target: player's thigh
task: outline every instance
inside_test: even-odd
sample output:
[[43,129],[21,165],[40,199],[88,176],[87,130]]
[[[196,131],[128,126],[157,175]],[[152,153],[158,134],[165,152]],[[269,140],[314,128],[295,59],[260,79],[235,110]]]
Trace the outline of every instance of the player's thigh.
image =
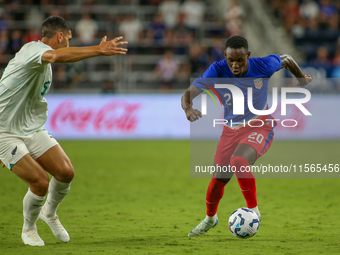
[[231,168],[230,165],[225,166],[221,166],[217,164],[214,162],[215,171],[214,173],[214,177],[215,179],[225,183],[228,183],[232,177],[233,177],[234,173]]
[[233,172],[229,171],[230,159],[237,145],[236,141],[237,137],[234,132],[234,131],[229,130],[232,135],[229,135],[228,132],[223,132],[223,133],[217,146],[215,155],[214,159],[215,169],[214,178],[219,180],[221,181],[228,182],[231,178],[233,176]]
[[32,192],[38,195],[43,196],[46,194],[49,184],[49,178],[47,174],[41,166],[28,154],[26,154],[19,160],[13,166],[11,170],[15,174],[20,178],[25,181],[30,188]]
[[70,160],[64,151],[56,140],[52,136],[48,134],[46,130],[38,131],[31,139],[29,139],[26,143],[31,155],[42,167],[59,181],[62,182],[70,182],[73,178],[74,174],[74,170]]
[[255,128],[244,134],[244,136],[240,139],[239,144],[232,156],[239,156],[243,157],[247,159],[249,164],[254,164],[256,160],[266,152],[270,147],[273,140],[274,134],[273,129],[265,127],[266,128],[262,128],[258,127],[260,128]]
[[13,173],[26,182],[34,193],[40,195],[44,196],[47,190],[49,180],[48,176],[41,166],[29,155],[29,150],[26,145],[24,140],[31,136],[13,134],[1,129],[0,136],[0,158],[2,162],[6,165],[8,169],[11,169]]
[[229,135],[222,135],[217,146],[215,155],[214,160],[214,161],[217,165],[224,166],[228,166],[230,163],[230,159],[237,145],[234,140],[233,137],[227,136]]
[[257,158],[257,153],[255,149],[250,145],[242,143],[238,145],[234,152],[232,156],[239,156],[245,158],[248,162],[248,163],[253,165]]
[[46,130],[40,130],[32,135],[25,139],[25,143],[29,151],[32,158],[36,160],[51,148],[59,144]]
[[70,160],[64,151],[59,144],[51,148],[38,158],[36,160],[42,167],[59,181],[62,182],[67,183],[71,182],[74,176],[74,169]]

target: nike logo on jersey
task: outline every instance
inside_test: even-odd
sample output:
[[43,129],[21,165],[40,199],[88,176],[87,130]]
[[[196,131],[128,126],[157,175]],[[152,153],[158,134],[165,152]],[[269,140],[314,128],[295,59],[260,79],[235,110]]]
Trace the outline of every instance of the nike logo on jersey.
[[17,150],[17,145],[12,151],[11,153],[13,157],[15,155]]

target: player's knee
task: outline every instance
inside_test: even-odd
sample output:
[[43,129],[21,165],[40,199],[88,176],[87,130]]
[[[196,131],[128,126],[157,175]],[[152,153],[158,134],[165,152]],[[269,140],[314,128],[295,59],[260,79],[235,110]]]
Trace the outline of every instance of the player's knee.
[[221,182],[228,183],[229,182],[231,178],[215,178],[214,176],[215,179]]
[[74,177],[75,173],[74,169],[70,161],[65,161],[64,163],[59,166],[60,168],[58,176],[55,176],[56,179],[61,182],[68,183],[72,181]]
[[247,164],[248,165],[250,164],[249,160],[245,157],[241,156],[234,156],[236,155],[232,156],[230,162],[232,167],[233,166],[238,166]]
[[46,175],[40,176],[34,180],[29,183],[30,188],[32,192],[36,194],[41,196],[45,196],[48,190],[49,184],[49,178],[47,174]]
[[45,193],[46,194],[48,190],[49,184],[49,182],[48,177],[47,179],[41,180],[39,187],[40,187],[41,192]]
[[224,172],[215,172],[214,174],[214,178],[219,181],[223,182],[228,183],[232,177],[234,173],[231,171],[228,171]]
[[68,168],[67,176],[68,182],[71,182],[73,180],[75,173],[73,166],[71,165],[69,169]]
[[72,181],[74,177],[75,172],[73,167],[72,164],[67,165],[64,169],[63,174],[63,182],[68,183]]
[[230,160],[231,165],[239,164],[243,162],[243,158],[244,159],[249,163],[247,164],[252,164],[256,161],[257,153],[255,149],[250,146],[245,144],[240,144],[242,145],[239,145],[233,154]]

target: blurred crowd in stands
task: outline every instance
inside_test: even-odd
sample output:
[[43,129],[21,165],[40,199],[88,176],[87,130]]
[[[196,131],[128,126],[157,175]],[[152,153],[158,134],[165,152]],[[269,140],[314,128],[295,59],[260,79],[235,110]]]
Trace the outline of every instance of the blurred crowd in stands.
[[[2,69],[24,43],[40,39],[40,26],[44,19],[51,15],[62,16],[70,22],[73,29],[73,39],[70,46],[85,46],[97,44],[104,35],[112,39],[121,34],[128,43],[129,55],[158,55],[163,56],[154,67],[154,76],[161,81],[163,88],[171,89],[176,81],[176,76],[180,73],[182,78],[188,80],[189,77],[197,77],[214,61],[218,61],[224,58],[223,54],[225,38],[233,34],[241,34],[242,28],[243,11],[236,1],[231,1],[230,5],[226,7],[222,16],[214,10],[209,8],[211,2],[207,0],[117,0],[113,1],[75,0],[68,1],[64,0],[16,0],[0,1],[0,65]],[[73,86],[83,79],[86,73],[102,68],[87,60],[86,65],[80,64],[73,66],[56,66],[56,73],[58,88]],[[176,56],[187,56],[187,61],[180,63],[176,60]],[[115,6],[114,13],[110,12]]]
[[339,28],[340,22],[340,1],[334,0],[279,0],[267,0],[271,5],[276,16],[282,19],[284,28],[294,39],[295,44],[304,52],[307,61],[321,66],[333,65],[337,66],[340,65],[340,44],[339,40],[340,32]]
[[[70,46],[85,46],[97,44],[104,35],[112,39],[119,35],[123,35],[125,40],[129,41],[129,55],[159,55],[161,59],[153,66],[153,77],[159,80],[162,88],[166,90],[171,89],[178,78],[187,81],[191,77],[197,77],[214,61],[218,61],[223,59],[224,42],[226,37],[232,34],[241,34],[243,14],[242,8],[234,0],[222,17],[209,9],[210,1],[196,0],[127,0],[105,1],[83,0],[18,0],[0,1],[0,66],[2,70],[7,63],[20,48],[23,44],[40,39],[40,27],[45,18],[51,15],[62,16],[70,22],[73,29],[73,39]],[[100,70],[100,65],[96,65],[88,61],[84,64],[56,66],[54,83],[60,88],[74,87],[92,71]],[[186,56],[187,60],[183,62],[176,61],[176,56]],[[112,14],[112,8],[117,7]],[[103,83],[107,84],[106,78]]]
[[[119,35],[123,35],[125,40],[129,41],[127,69],[123,69],[118,72],[129,72],[129,77],[142,71],[144,78],[147,71],[158,85],[153,87],[168,91],[172,89],[187,87],[189,78],[199,77],[212,62],[224,59],[224,49],[225,39],[231,35],[237,34],[242,35],[242,25],[246,15],[242,7],[237,0],[229,0],[224,10],[217,11],[211,0],[66,0],[0,0],[0,69],[1,71],[25,42],[40,40],[40,27],[45,18],[52,15],[62,16],[69,21],[73,29],[73,38],[70,46],[85,46],[98,44],[105,34],[110,40]],[[339,18],[340,10],[340,1],[322,0],[265,0],[275,15],[300,49],[306,55],[306,62],[325,67],[329,66],[332,73],[326,77],[340,77],[340,67],[338,71],[333,67],[340,66]],[[54,87],[63,89],[78,88],[79,83],[89,82],[96,72],[102,71],[108,73],[112,72],[112,63],[106,59],[99,63],[94,60],[90,59],[85,61],[66,65],[54,65]],[[116,91],[115,82],[107,75],[102,77],[103,92],[110,93]],[[138,65],[136,59],[144,56],[148,60]]]
[[287,33],[291,35],[297,48],[305,54],[305,62],[300,64],[304,70],[312,75],[316,81],[308,87],[311,91],[319,93],[340,93],[340,0],[266,0],[271,7],[275,14],[281,21]]

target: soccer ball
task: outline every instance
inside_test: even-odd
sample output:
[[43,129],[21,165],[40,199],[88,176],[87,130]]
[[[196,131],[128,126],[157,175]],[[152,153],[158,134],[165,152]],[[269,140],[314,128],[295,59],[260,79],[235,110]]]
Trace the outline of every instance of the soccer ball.
[[259,228],[259,219],[256,213],[250,209],[246,208],[239,208],[233,212],[229,218],[228,224],[230,230],[233,235],[239,238],[245,238],[243,239],[249,238],[255,235],[257,232]]

